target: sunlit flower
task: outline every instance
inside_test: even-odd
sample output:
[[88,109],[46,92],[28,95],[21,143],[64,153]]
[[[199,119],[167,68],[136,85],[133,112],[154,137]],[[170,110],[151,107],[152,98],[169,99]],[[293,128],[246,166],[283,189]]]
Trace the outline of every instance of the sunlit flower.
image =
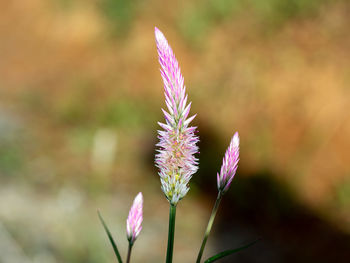
[[128,240],[132,245],[134,243],[139,234],[142,229],[143,213],[143,197],[141,191],[135,198],[132,205],[126,222],[127,236]]
[[156,165],[159,169],[159,173],[162,189],[169,202],[174,205],[186,195],[189,190],[189,182],[192,176],[197,170],[198,163],[195,155],[198,151],[197,143],[199,139],[194,133],[197,128],[189,126],[190,123],[196,116],[188,117],[192,103],[187,103],[187,96],[183,76],[181,75],[180,68],[173,52],[162,32],[155,27],[155,35],[161,70],[161,74],[164,84],[164,88],[165,100],[168,111],[162,110],[165,117],[165,123],[158,123],[164,129],[158,132],[159,143],[157,144],[158,148],[156,156]]
[[232,138],[229,146],[227,150],[226,151],[221,168],[220,175],[218,172],[217,177],[217,184],[219,192],[223,194],[227,191],[237,170],[239,158],[239,136],[237,132],[236,132]]

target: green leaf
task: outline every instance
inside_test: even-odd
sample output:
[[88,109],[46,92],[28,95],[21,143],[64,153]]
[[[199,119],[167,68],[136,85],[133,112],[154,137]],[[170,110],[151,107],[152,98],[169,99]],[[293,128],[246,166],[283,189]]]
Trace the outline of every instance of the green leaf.
[[108,228],[99,211],[97,211],[99,218],[108,236],[109,240],[110,241],[116,256],[119,262],[120,263],[122,263],[122,260],[118,250],[115,242]]
[[215,261],[226,256],[236,253],[249,247],[253,245],[259,241],[261,239],[259,238],[254,241],[248,244],[238,248],[230,250],[228,250],[221,252],[216,255],[211,257],[204,262],[205,263],[210,263]]

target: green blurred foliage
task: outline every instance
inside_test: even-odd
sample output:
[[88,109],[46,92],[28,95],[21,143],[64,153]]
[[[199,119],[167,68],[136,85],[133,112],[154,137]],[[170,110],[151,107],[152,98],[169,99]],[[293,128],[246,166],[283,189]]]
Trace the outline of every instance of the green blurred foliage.
[[18,175],[23,167],[25,161],[24,154],[25,149],[24,145],[27,145],[24,138],[24,132],[22,128],[19,124],[19,120],[14,116],[4,111],[1,117],[0,115],[0,177],[11,177],[15,175]]
[[196,49],[201,48],[202,41],[206,38],[203,38],[212,28],[218,25],[243,16],[248,18],[250,16],[259,22],[261,29],[269,31],[281,27],[291,19],[309,16],[316,13],[329,0],[290,0],[286,1],[276,0],[267,0],[263,1],[259,0],[205,0],[195,4],[189,3],[189,7],[184,9],[178,20],[179,27],[184,37],[188,40],[190,44],[195,45]]
[[2,175],[6,175],[8,176],[16,172],[20,171],[21,167],[23,164],[22,148],[21,150],[18,146],[14,146],[13,144],[9,145],[4,145],[2,142],[0,145],[0,172]]
[[337,190],[337,199],[340,206],[345,209],[348,209],[350,205],[350,176],[348,175],[346,180],[342,183],[338,185]]
[[111,101],[106,103],[100,111],[99,114],[99,119],[101,124],[109,126],[124,127],[124,128],[133,129],[138,128],[144,125],[149,122],[150,113],[147,113],[146,105],[144,105],[139,102],[132,100],[132,98],[128,99],[127,98],[122,100],[118,100],[118,103],[115,103],[116,99],[111,99]]
[[133,20],[137,14],[138,8],[139,0],[128,1],[122,0],[101,0],[99,5],[102,12],[109,22],[110,32],[112,36],[121,37],[125,36],[129,32],[133,22]]
[[178,19],[178,23],[180,31],[183,35],[189,42],[191,44],[196,46],[196,48],[200,48],[200,44],[203,39],[203,36],[208,33],[211,28],[217,24],[225,21],[225,19],[230,19],[235,16],[235,14],[239,12],[242,7],[242,2],[235,0],[206,0],[201,2],[201,4],[189,4],[189,6],[183,10]]

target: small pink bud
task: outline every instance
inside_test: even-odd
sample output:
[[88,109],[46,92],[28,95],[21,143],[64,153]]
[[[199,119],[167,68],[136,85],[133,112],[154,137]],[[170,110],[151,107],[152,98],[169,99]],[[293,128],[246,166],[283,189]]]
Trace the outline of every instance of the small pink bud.
[[237,132],[236,132],[232,138],[229,146],[227,150],[226,151],[221,168],[220,175],[218,172],[217,177],[217,184],[219,192],[223,194],[227,191],[237,170],[239,158],[239,136]]
[[143,197],[141,191],[135,198],[131,207],[126,223],[127,234],[127,238],[131,244],[133,244],[138,236],[141,230],[142,230],[143,212]]

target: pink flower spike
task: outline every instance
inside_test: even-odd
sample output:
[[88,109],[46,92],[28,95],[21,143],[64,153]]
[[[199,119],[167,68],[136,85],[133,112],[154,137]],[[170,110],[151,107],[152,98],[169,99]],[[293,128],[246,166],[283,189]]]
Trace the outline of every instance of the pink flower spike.
[[159,29],[155,28],[155,35],[162,79],[164,83],[164,88],[165,100],[168,111],[163,110],[166,123],[158,123],[163,130],[158,132],[159,141],[157,145],[157,152],[155,160],[156,165],[159,169],[159,174],[161,182],[161,187],[166,197],[171,204],[175,205],[186,195],[189,190],[189,182],[192,176],[198,169],[198,161],[195,155],[198,151],[197,143],[199,139],[195,134],[197,128],[188,126],[195,116],[188,117],[191,107],[191,103],[187,103],[187,95],[183,77],[177,60],[164,35]]
[[143,212],[143,197],[141,191],[135,198],[131,207],[127,220],[126,219],[127,238],[131,244],[133,244],[138,236],[141,230],[142,230]]
[[226,151],[221,168],[220,175],[218,172],[217,177],[217,184],[219,192],[223,194],[227,191],[232,181],[237,169],[239,160],[239,136],[237,132],[236,132],[232,138],[229,146],[227,150]]

